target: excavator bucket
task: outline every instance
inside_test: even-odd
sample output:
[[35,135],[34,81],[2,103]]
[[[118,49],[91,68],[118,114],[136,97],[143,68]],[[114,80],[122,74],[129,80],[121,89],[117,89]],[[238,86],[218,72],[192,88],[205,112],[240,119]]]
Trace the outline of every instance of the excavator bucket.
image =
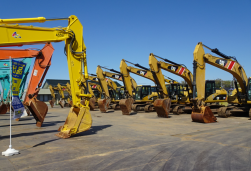
[[[90,98],[89,103],[90,110],[93,111],[95,108],[95,101],[96,101],[95,97],[91,97],[93,98]],[[85,100],[81,100],[81,104],[84,105],[85,105]]]
[[61,138],[68,138],[80,132],[83,132],[89,130],[92,124],[92,120],[91,115],[89,111],[89,107],[83,107],[79,108],[71,107],[70,111],[66,120],[63,126],[60,126],[58,130],[59,131],[61,131],[55,135]]
[[98,106],[100,110],[102,113],[106,113],[109,107],[110,101],[110,99],[99,99],[98,102]]
[[158,117],[168,117],[168,116],[170,112],[171,103],[171,99],[169,98],[167,99],[156,99],[154,102],[154,107],[157,113]]
[[200,107],[200,109],[193,109],[191,116],[192,120],[195,122],[206,123],[210,123],[217,122],[217,118],[214,115],[211,110],[208,106],[204,106]]
[[127,98],[129,99],[121,99],[119,102],[120,108],[122,112],[123,115],[130,115],[132,108],[132,104],[133,106],[134,100],[131,98]]
[[94,110],[95,109],[95,105],[96,99],[97,98],[93,97],[91,98],[90,99],[89,104],[90,110]]
[[37,127],[41,127],[45,117],[48,111],[48,107],[44,102],[40,101],[35,98],[33,98],[29,100],[30,101],[25,103],[25,104],[28,108],[30,112],[31,112],[33,116],[36,120],[37,121],[36,124]]
[[71,108],[72,106],[72,101],[69,101],[69,104]]
[[50,99],[49,102],[52,108],[53,108],[55,103],[55,99],[53,97],[51,101]]
[[63,108],[64,108],[65,104],[65,101],[64,100],[60,100],[59,103],[60,107]]
[[2,104],[0,107],[0,114],[6,114],[8,109],[7,105],[3,103]]

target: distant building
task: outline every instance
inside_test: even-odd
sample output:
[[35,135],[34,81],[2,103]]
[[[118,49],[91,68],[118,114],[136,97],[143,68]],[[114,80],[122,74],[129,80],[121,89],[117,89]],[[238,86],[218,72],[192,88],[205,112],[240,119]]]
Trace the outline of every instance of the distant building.
[[[66,85],[66,83],[70,83],[70,80],[66,80],[52,79],[46,79],[42,87],[39,92],[37,99],[41,101],[47,102],[52,99],[51,93],[49,87],[49,85],[53,85],[51,86],[56,87],[59,82],[62,85]],[[58,92],[59,91],[55,91],[56,101],[57,104],[60,99],[60,96]],[[69,97],[69,95],[66,91],[64,92],[65,98],[67,98]]]

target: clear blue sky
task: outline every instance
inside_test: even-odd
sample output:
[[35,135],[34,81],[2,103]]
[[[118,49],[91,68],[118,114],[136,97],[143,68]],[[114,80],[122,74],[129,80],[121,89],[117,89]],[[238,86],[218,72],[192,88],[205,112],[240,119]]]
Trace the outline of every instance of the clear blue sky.
[[[5,1],[1,3],[1,14],[0,18],[22,18],[31,17],[60,18],[75,15],[79,18],[84,28],[84,40],[87,47],[87,55],[88,69],[89,73],[95,73],[97,65],[101,65],[118,70],[122,58],[149,68],[148,61],[149,52],[157,55],[185,65],[192,71],[193,52],[196,44],[201,41],[206,45],[212,48],[217,48],[224,53],[228,55],[237,57],[238,61],[242,64],[248,77],[251,76],[251,60],[250,56],[251,36],[251,0],[245,0],[240,1],[232,0],[210,0],[205,1],[201,0],[181,0],[177,1],[159,0],[98,0],[60,1],[48,0],[42,1],[21,0],[17,1]],[[69,79],[66,58],[64,54],[64,43],[53,43],[55,49],[52,61],[52,65],[46,77],[48,79]],[[206,79],[215,79],[220,78],[224,80],[231,80],[232,76],[228,73],[207,64]],[[67,21],[50,21],[41,24],[34,23],[33,25],[46,27],[67,26]],[[150,80],[131,74],[138,84],[153,84]],[[170,73],[163,71],[165,75],[182,82],[182,79]],[[32,47],[43,47],[43,44],[38,46],[25,46],[25,48]]]

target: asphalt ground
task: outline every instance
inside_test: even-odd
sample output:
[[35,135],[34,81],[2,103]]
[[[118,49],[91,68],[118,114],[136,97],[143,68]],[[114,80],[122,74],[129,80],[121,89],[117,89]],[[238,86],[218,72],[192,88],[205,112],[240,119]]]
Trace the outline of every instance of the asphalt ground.
[[[35,121],[32,116],[23,119],[18,122],[13,120],[12,131],[12,142],[13,148],[20,151],[20,154],[8,157],[0,156],[0,170],[6,171],[11,170],[33,171],[48,170],[66,170],[111,171],[115,170],[134,171],[183,170],[196,170],[200,171],[205,170],[246,170],[251,170],[251,137],[249,133],[251,126],[251,120],[247,117],[241,117],[219,118],[217,123],[204,124],[192,122],[189,114],[174,115],[170,113],[169,118],[159,118],[155,112],[149,113],[140,112],[129,116],[122,115],[120,111],[112,111],[105,113],[100,113],[96,108],[96,111],[91,111],[93,122],[92,128],[85,132],[80,133],[68,139],[61,139],[55,136],[57,130],[64,122],[68,114],[69,108],[59,108],[57,105],[54,109],[50,107],[42,128],[36,128]],[[9,145],[9,114],[0,115],[0,152],[6,151]]]

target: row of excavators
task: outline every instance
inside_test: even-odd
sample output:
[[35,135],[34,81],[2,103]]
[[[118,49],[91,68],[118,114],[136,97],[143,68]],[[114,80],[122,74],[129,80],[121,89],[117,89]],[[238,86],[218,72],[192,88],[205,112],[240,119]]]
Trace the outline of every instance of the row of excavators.
[[[77,17],[73,15],[67,18],[51,19],[47,19],[43,17],[33,18],[9,19],[0,19],[0,60],[22,58],[26,59],[35,58],[31,75],[23,103],[28,111],[35,118],[37,127],[41,127],[48,111],[48,106],[43,102],[38,100],[37,96],[43,81],[51,64],[51,60],[54,49],[51,43],[65,41],[65,46],[61,48],[65,53],[68,65],[70,83],[63,85],[49,86],[53,99],[49,102],[52,108],[55,102],[55,95],[54,91],[58,91],[61,98],[59,102],[61,107],[70,107],[69,113],[63,126],[60,126],[56,135],[61,138],[68,138],[80,132],[86,131],[91,128],[92,122],[90,111],[98,107],[103,114],[110,109],[121,110],[123,115],[130,115],[131,113],[140,111],[151,112],[156,111],[158,117],[167,117],[171,111],[174,114],[191,113],[191,117],[194,122],[209,123],[218,121],[214,114],[217,113],[219,117],[228,117],[240,113],[248,114],[250,111],[251,97],[250,78],[247,77],[243,68],[238,62],[235,57],[228,56],[222,53],[217,49],[212,49],[199,42],[194,49],[193,73],[186,66],[150,53],[149,58],[149,68],[122,59],[119,71],[99,66],[97,67],[96,74],[88,74],[87,66],[86,49],[83,38],[83,27]],[[232,74],[235,79],[235,89],[230,96],[225,89],[215,90],[215,81],[205,81],[205,63],[213,65]],[[41,23],[56,20],[67,20],[69,24],[65,27],[57,27],[53,28],[19,25],[21,23],[33,23],[37,22]],[[7,112],[7,104],[12,95],[6,96],[9,84],[1,81],[1,84],[4,90],[0,108],[0,113],[3,114]],[[137,85],[136,81],[131,77],[130,73],[136,74],[152,81],[155,86],[147,85]],[[35,45],[37,44],[46,44],[41,50],[27,49],[14,49],[5,47],[29,45]],[[182,84],[162,74],[162,70],[167,71],[183,78],[186,84]],[[220,56],[216,57],[209,54],[205,54],[203,47]],[[1,80],[9,76],[3,68]],[[123,86],[118,86],[112,79],[123,82]],[[69,94],[69,98],[65,99],[64,90]],[[23,78],[24,84],[27,78],[27,72]],[[227,102],[228,106],[220,104],[221,102]]]

